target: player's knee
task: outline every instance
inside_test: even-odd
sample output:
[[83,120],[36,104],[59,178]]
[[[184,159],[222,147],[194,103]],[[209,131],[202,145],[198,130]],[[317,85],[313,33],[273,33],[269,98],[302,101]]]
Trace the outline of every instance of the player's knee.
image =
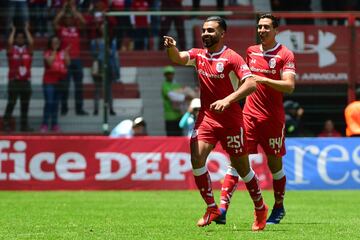
[[205,160],[203,159],[198,155],[194,155],[194,157],[192,154],[191,159],[192,168],[195,169],[204,167],[206,163],[206,158]]

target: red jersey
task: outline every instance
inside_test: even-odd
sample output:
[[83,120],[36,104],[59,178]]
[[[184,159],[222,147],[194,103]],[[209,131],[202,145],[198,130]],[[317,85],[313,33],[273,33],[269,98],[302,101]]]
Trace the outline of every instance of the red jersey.
[[[43,83],[50,84],[56,83],[61,80],[65,78],[67,73],[67,70],[65,62],[65,56],[64,51],[60,51],[56,53],[55,59],[50,67],[46,62],[46,60],[44,60],[45,70],[43,78]],[[48,58],[52,54],[52,50],[48,50],[44,52],[44,59]]]
[[[192,65],[196,67],[200,84],[201,102],[201,108],[199,116],[203,115],[216,125],[216,122],[226,126],[230,124],[234,121],[237,122],[242,121],[242,109],[238,103],[233,103],[222,113],[217,113],[213,111],[210,111],[210,105],[216,101],[224,98],[234,92],[238,87],[238,80],[243,80],[252,74],[242,57],[228,47],[224,46],[222,50],[216,53],[208,53],[206,49],[200,49],[194,48],[188,51],[189,57],[188,65]],[[198,117],[199,120],[202,117]]]
[[[246,62],[254,75],[265,77],[276,80],[277,79],[281,79],[282,73],[289,72],[295,74],[295,62],[293,53],[283,45],[277,43],[275,47],[266,51],[262,51],[261,45],[250,46],[247,50]],[[244,113],[262,120],[272,118],[278,119],[283,123],[285,120],[285,115],[283,105],[283,93],[272,88],[264,84],[257,84],[257,90],[246,98],[246,102],[244,108]]]
[[15,45],[11,47],[7,54],[9,70],[8,75],[9,80],[15,80],[13,79],[22,80],[30,80],[31,74],[32,54],[26,45],[20,47]]
[[74,26],[68,27],[61,26],[58,32],[58,35],[61,40],[61,48],[64,49],[68,46],[70,45],[71,46],[69,52],[70,57],[71,59],[80,57],[80,32],[78,28]]
[[[145,0],[134,0],[132,4],[132,10],[135,11],[149,11],[149,5],[147,1]],[[145,28],[149,26],[148,16],[135,16],[135,27],[140,28]]]
[[111,6],[113,10],[124,11],[125,9],[125,0],[113,0]]

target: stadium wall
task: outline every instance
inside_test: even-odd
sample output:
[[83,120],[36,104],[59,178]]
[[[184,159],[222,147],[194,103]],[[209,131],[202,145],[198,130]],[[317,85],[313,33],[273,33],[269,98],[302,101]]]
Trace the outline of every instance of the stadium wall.
[[[0,190],[163,190],[196,189],[192,174],[188,142],[187,137],[146,137],[127,139],[116,139],[100,136],[0,136]],[[360,189],[360,138],[291,138],[286,140],[287,152],[284,161],[288,182],[286,187],[290,190],[332,189]],[[208,166],[215,188],[219,189],[228,165],[228,157],[218,145],[208,158]],[[263,154],[251,155],[252,166],[258,174],[262,189],[271,189],[271,176],[266,167],[266,158]],[[239,184],[239,189],[245,189],[244,184]]]

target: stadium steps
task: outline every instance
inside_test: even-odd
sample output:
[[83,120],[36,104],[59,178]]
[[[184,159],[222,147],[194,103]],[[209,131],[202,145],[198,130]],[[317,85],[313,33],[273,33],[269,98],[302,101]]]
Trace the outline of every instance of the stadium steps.
[[[109,125],[111,130],[118,122],[124,119],[131,118],[142,115],[143,101],[140,97],[139,87],[137,81],[137,67],[122,67],[120,71],[121,73],[120,82],[113,83],[112,89],[113,95],[113,101],[114,109],[117,114],[116,116],[109,116]],[[59,116],[59,123],[63,133],[69,133],[74,132],[79,133],[89,133],[94,134],[102,132],[101,126],[103,121],[102,105],[102,99],[100,102],[99,116],[92,116],[94,105],[93,96],[94,86],[90,72],[90,68],[86,67],[84,70],[84,109],[91,115],[87,116],[76,116],[74,108],[74,88],[73,84],[70,85],[69,98],[69,113],[65,116]],[[42,85],[43,67],[32,67],[32,95],[30,103],[29,120],[30,126],[36,130],[38,130],[41,123],[44,102],[43,98]],[[7,67],[0,67],[0,116],[3,116],[7,102],[7,85],[8,81],[7,76],[8,71]],[[16,122],[19,122],[20,108],[19,100],[13,113]]]

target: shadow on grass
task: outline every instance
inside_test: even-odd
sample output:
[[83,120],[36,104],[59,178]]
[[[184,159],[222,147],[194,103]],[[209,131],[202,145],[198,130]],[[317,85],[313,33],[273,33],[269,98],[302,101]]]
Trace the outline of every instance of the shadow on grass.
[[211,229],[206,229],[207,234],[208,233],[211,233],[220,231],[225,232],[247,232],[257,234],[255,233],[268,232],[288,232],[288,230],[286,229],[282,229],[268,228],[268,227],[261,231],[252,231],[251,228],[247,227],[235,227],[237,228],[231,227],[233,228],[225,228],[219,229],[221,228]]

